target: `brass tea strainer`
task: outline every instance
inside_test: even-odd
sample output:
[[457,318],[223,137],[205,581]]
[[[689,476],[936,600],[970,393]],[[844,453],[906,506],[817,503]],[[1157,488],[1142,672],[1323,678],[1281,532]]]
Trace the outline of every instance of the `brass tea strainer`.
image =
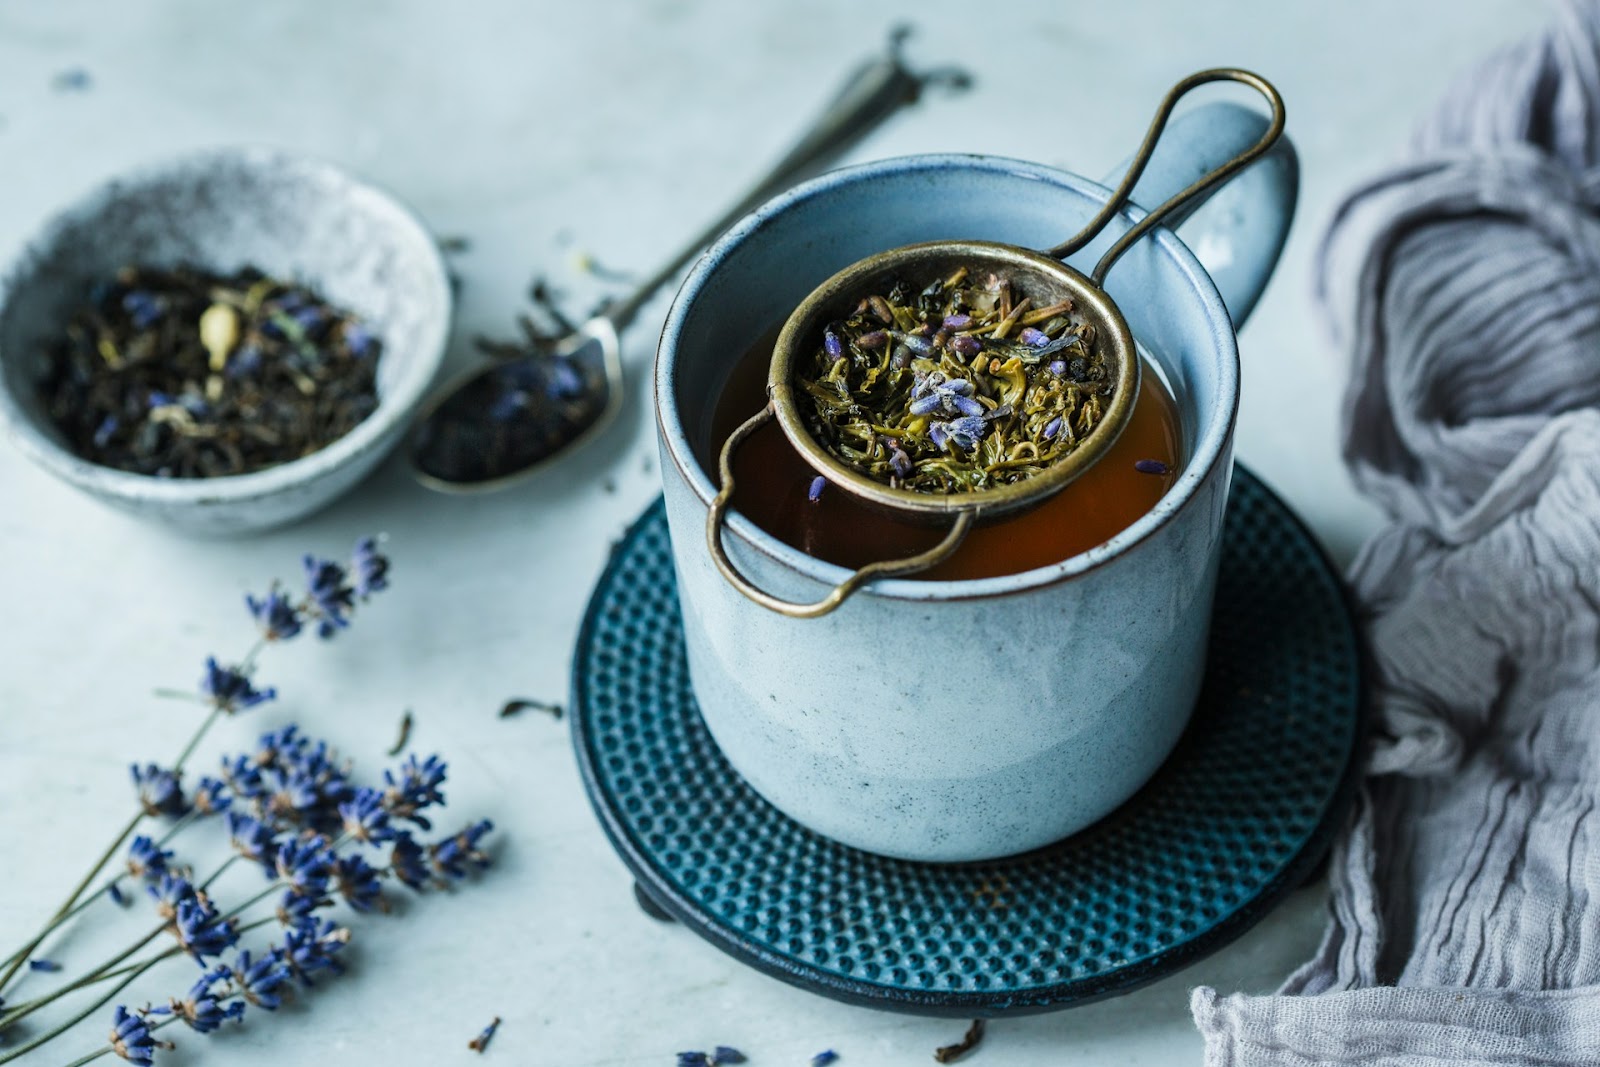
[[[957,240],[914,244],[879,253],[846,267],[818,286],[789,317],[777,340],[769,369],[767,405],[728,436],[719,456],[721,486],[707,517],[707,543],[717,569],[744,596],[776,612],[799,619],[830,613],[864,583],[875,578],[912,574],[933,567],[953,554],[976,523],[1006,517],[1038,505],[1077,478],[1112,446],[1130,418],[1140,384],[1140,361],[1126,320],[1102,286],[1107,272],[1134,243],[1187,204],[1215,188],[1269,151],[1285,129],[1285,109],[1279,93],[1265,78],[1240,69],[1220,68],[1196,72],[1176,84],[1162,101],[1139,148],[1115,192],[1082,230],[1065,242],[1042,252],[996,242]],[[1093,327],[1112,387],[1099,421],[1073,450],[1025,480],[967,492],[938,494],[891,486],[860,472],[832,454],[812,436],[797,405],[793,378],[802,358],[818,345],[827,324],[847,316],[862,298],[898,279],[949,275],[962,266],[972,274],[987,272],[1006,278],[1014,292],[1041,308],[1071,298],[1074,316]],[[819,601],[804,604],[783,600],[755,586],[735,568],[722,542],[721,531],[734,491],[732,454],[752,433],[774,418],[795,450],[828,482],[871,506],[903,520],[951,527],[939,544],[914,556],[863,565]],[[1195,181],[1128,229],[1101,257],[1088,277],[1060,260],[1087,245],[1125,205],[1149,161],[1177,101],[1198,86],[1221,81],[1239,82],[1263,94],[1272,110],[1269,128],[1255,144]]]

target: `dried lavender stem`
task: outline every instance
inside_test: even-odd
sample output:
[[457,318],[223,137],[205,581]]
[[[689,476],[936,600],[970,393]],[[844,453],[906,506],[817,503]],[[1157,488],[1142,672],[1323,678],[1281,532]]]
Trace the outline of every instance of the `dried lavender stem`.
[[[92,882],[116,854],[146,816],[146,812],[138,811],[81,879],[57,910],[29,943],[13,954],[5,972],[0,975],[0,992],[4,989],[15,976],[25,961],[42,943],[49,934],[80,909],[79,900]],[[221,708],[213,708],[194,733],[173,764],[174,773],[180,772],[188,759],[220,714]]]
[[[128,949],[76,980],[7,1012],[0,1020],[0,1033],[4,1033],[16,1022],[68,994],[126,972],[130,969],[116,967],[170,928],[168,924],[162,924]],[[267,889],[226,914],[218,916],[215,921],[220,922],[233,917],[280,889],[281,880],[276,880]],[[134,978],[154,964],[182,953],[182,946],[175,945],[146,960],[132,965]],[[238,931],[240,935],[277,920],[273,918],[263,918],[243,927]],[[7,1061],[0,1058],[0,1064]]]
[[12,980],[25,961],[39,946],[53,929],[64,919],[93,880],[121,847],[146,815],[142,810],[137,812],[121,832],[111,843],[98,860],[82,878],[46,924],[31,941],[16,953],[7,969],[0,976],[0,992]]
[[42,1046],[88,1018],[106,1005],[145,971],[162,959],[158,957],[146,962],[115,986],[103,997],[70,1019],[36,1038],[14,1049],[0,1055],[0,1064],[6,1064]]
[[[115,875],[104,882],[92,892],[76,903],[71,909],[50,921],[40,935],[45,936],[63,923],[76,916],[105,894],[124,875]],[[201,817],[197,811],[191,810],[166,831],[156,842],[157,848],[168,843],[179,833]],[[32,950],[20,950],[0,962],[7,964],[20,957],[26,958],[27,953]]]

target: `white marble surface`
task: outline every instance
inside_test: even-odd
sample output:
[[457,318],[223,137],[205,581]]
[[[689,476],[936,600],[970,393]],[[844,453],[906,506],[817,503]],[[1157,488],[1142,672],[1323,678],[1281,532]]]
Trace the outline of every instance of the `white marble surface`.
[[[966,149],[1024,156],[1097,175],[1126,154],[1166,85],[1190,69],[1227,62],[1254,67],[1281,85],[1305,171],[1301,215],[1278,277],[1242,339],[1246,376],[1238,455],[1280,489],[1342,560],[1376,522],[1337,465],[1336,413],[1343,372],[1310,299],[1310,257],[1337,193],[1396,151],[1414,115],[1473,54],[1528,29],[1544,12],[1523,0],[1361,0],[1337,4],[1014,1],[996,29],[980,29],[970,2],[743,4],[735,2],[413,3],[0,3],[0,254],[9,254],[64,199],[118,168],[164,152],[230,141],[279,143],[335,159],[401,193],[439,232],[471,236],[455,335],[505,331],[530,273],[546,271],[586,307],[599,290],[572,270],[579,250],[619,268],[646,269],[762,168],[839,75],[901,14],[915,14],[924,62],[966,61],[981,75],[977,91],[905,114],[857,155]],[[896,1017],[827,1002],[746,970],[684,931],[645,919],[580,790],[565,727],[535,713],[504,722],[494,712],[511,694],[562,699],[574,629],[610,541],[656,493],[650,413],[640,390],[664,298],[626,338],[633,396],[612,436],[551,476],[497,496],[463,500],[427,494],[396,461],[335,507],[295,528],[240,542],[195,543],[102,509],[0,451],[0,846],[6,858],[0,913],[5,952],[39,918],[128,808],[127,762],[170,758],[190,730],[191,710],[147,696],[153,686],[190,684],[207,653],[237,654],[250,640],[239,597],[279,574],[295,578],[301,551],[337,552],[362,531],[389,533],[396,586],[340,641],[279,649],[262,667],[284,699],[216,732],[209,751],[243,746],[261,730],[295,718],[372,769],[406,707],[416,712],[415,744],[452,759],[451,808],[460,817],[490,815],[502,829],[499,864],[479,886],[409,909],[403,921],[358,921],[357,973],[322,988],[302,1006],[213,1040],[189,1038],[172,1062],[450,1062],[492,1014],[506,1018],[489,1058],[530,1064],[666,1066],[677,1049],[737,1044],[759,1064],[797,1064],[828,1046],[854,1064],[915,1065],[961,1033],[960,1023]],[[994,1025],[977,1063],[1190,1064],[1201,1057],[1185,1008],[1189,986],[1268,990],[1315,946],[1323,892],[1302,890],[1238,944],[1174,977],[1114,1002]],[[72,962],[112,944],[112,921],[84,921],[51,953]],[[100,1017],[73,1038],[26,1062],[58,1062],[91,1048],[105,1031]],[[182,964],[129,991],[133,999],[164,996],[189,980]],[[53,76],[82,67],[93,79],[83,92],[54,89]]]

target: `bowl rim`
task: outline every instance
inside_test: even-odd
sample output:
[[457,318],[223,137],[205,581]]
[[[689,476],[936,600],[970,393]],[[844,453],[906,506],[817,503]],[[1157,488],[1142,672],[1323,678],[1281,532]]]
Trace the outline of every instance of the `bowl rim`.
[[[9,375],[0,370],[0,424],[21,453],[54,475],[93,492],[142,503],[234,504],[278,496],[393,443],[394,432],[422,403],[445,357],[455,304],[448,271],[434,236],[414,209],[389,189],[324,158],[266,145],[240,145],[194,150],[148,160],[105,176],[55,210],[0,268],[0,316],[4,313],[17,288],[75,221],[104,209],[131,189],[146,187],[219,165],[319,177],[357,193],[390,214],[387,223],[418,246],[444,312],[422,321],[421,336],[371,414],[347,433],[309,455],[249,473],[203,478],[166,478],[115,469],[78,456],[46,432],[16,398]],[[0,364],[9,358],[0,346]]]
[[[1150,511],[1104,543],[1050,565],[999,577],[957,580],[877,579],[856,590],[855,597],[915,602],[969,600],[1005,596],[1083,577],[1147,544],[1154,535],[1201,498],[1201,491],[1219,471],[1228,474],[1240,395],[1240,363],[1233,321],[1212,279],[1186,244],[1169,228],[1159,226],[1143,239],[1153,245],[1187,283],[1205,317],[1218,357],[1217,401],[1195,437],[1193,450],[1174,484]],[[1102,203],[1112,195],[1109,187],[1058,168],[997,155],[962,153],[930,153],[894,157],[837,169],[799,184],[765,202],[724,233],[696,262],[673,299],[659,341],[653,382],[658,438],[682,481],[708,510],[718,490],[699,461],[685,429],[674,386],[679,347],[691,305],[697,301],[726,257],[749,239],[758,237],[771,220],[801,203],[827,196],[839,187],[867,183],[882,175],[954,171],[1039,182]],[[853,570],[812,557],[771,535],[738,511],[736,503],[727,516],[726,528],[746,547],[793,572],[832,588],[845,580]],[[1147,213],[1131,203],[1115,216],[1105,231],[1113,238]],[[689,551],[704,551],[704,541],[693,539]]]

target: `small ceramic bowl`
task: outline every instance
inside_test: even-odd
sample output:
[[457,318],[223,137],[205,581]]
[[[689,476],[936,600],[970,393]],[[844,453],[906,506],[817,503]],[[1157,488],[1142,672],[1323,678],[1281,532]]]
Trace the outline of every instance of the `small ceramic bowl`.
[[[432,381],[444,354],[453,301],[446,271],[432,236],[411,212],[392,197],[327,163],[268,149],[228,148],[178,158],[109,180],[57,215],[0,276],[0,423],[19,450],[53,474],[106,503],[201,536],[239,534],[289,523],[325,505],[359,482],[397,443]],[[249,474],[203,479],[166,479],[114,470],[75,456],[48,417],[38,392],[48,349],[95,285],[128,264],[167,266],[190,264],[227,273],[250,264],[274,276],[306,283],[334,305],[356,313],[381,339],[377,410],[349,433],[310,456]]]

